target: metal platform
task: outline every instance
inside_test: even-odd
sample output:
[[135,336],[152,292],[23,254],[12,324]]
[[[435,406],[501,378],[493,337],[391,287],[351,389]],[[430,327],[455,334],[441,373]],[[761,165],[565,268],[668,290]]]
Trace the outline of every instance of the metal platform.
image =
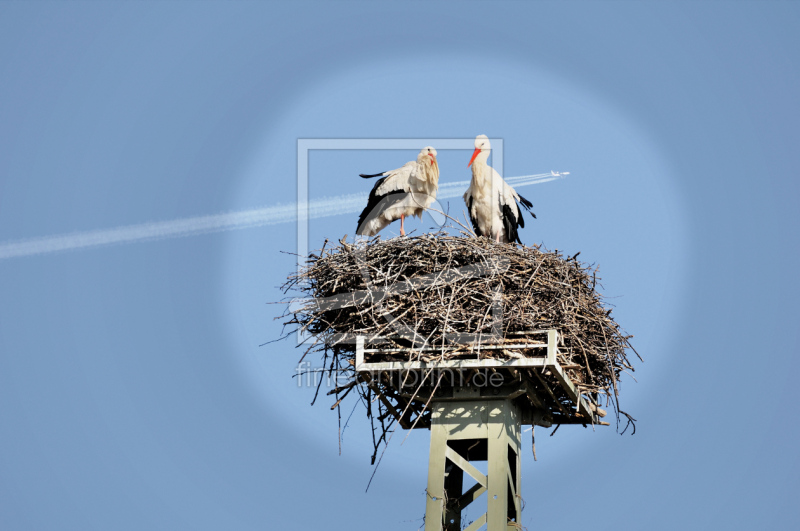
[[[392,345],[382,338],[356,336],[355,372],[360,379],[367,383],[393,414],[404,428],[416,427],[431,428],[430,409],[423,406],[432,402],[497,399],[514,400],[520,411],[522,424],[533,424],[548,427],[554,424],[609,425],[600,418],[606,415],[592,396],[583,395],[558,361],[560,337],[557,330],[526,332],[522,339],[482,344],[456,344],[446,347],[406,348]],[[433,355],[458,352],[458,359],[444,359],[440,361],[384,361],[390,357],[411,357],[423,353]],[[500,350],[508,359],[486,358],[485,353]],[[545,341],[530,341],[532,335],[545,336]],[[382,392],[376,382],[381,382]]]

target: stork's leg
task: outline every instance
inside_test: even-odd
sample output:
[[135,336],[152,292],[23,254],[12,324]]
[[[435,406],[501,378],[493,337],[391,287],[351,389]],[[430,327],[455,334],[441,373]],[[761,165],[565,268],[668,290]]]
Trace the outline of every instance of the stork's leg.
[[496,242],[499,243],[500,243],[500,230],[499,228],[496,232]]
[[404,225],[404,214],[401,214],[401,221],[400,234],[403,236],[405,236]]

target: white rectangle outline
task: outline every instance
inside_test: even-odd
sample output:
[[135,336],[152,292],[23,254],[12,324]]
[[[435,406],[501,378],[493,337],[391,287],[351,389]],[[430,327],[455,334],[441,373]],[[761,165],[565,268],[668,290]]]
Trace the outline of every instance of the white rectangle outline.
[[[299,274],[303,262],[308,255],[309,231],[308,207],[309,175],[308,155],[311,150],[419,150],[426,146],[431,146],[438,150],[464,150],[469,151],[474,149],[474,138],[427,138],[363,139],[299,138],[297,142],[297,254],[298,259],[297,268]],[[490,138],[492,149],[492,164],[499,174],[503,176],[503,138]],[[299,345],[303,339],[299,333],[297,339]]]

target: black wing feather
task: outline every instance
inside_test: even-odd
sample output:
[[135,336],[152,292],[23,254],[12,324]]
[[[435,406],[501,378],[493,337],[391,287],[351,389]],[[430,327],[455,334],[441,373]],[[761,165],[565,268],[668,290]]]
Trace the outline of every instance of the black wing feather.
[[518,194],[520,200],[520,204],[521,204],[527,209],[534,219],[536,219],[537,218],[535,214],[531,210],[533,206],[531,202],[520,195]]
[[476,218],[472,215],[473,196],[470,196],[467,205],[468,214],[473,227],[473,229],[477,237],[483,236],[479,228]]
[[523,227],[525,226],[519,223],[509,204],[499,204],[502,212],[502,221],[504,226],[508,241],[521,243],[517,229],[518,226]]
[[367,205],[360,215],[359,217],[356,234],[360,234],[360,229],[362,225],[367,219],[370,213],[383,202],[384,209],[388,207],[390,203],[402,200],[400,195],[404,196],[408,193],[401,189],[395,189],[381,195],[377,195],[377,190],[385,181],[388,177],[383,177],[376,182],[369,196]]
[[382,173],[367,175],[369,174],[359,174],[360,177],[365,178],[370,178],[382,176],[386,174],[386,172],[380,172]]

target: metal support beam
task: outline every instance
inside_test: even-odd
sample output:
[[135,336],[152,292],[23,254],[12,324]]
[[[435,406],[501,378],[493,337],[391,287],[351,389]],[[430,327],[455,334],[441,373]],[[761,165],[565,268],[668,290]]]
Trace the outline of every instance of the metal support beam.
[[[520,414],[518,406],[510,399],[492,399],[437,402],[432,403],[431,441],[427,495],[425,531],[461,531],[463,510],[486,492],[487,500],[484,513],[474,516],[467,529],[479,529],[485,522],[488,531],[505,531],[516,528],[520,518]],[[488,474],[484,475],[471,462],[486,461]],[[475,485],[464,490],[464,479],[471,483],[474,479]]]

